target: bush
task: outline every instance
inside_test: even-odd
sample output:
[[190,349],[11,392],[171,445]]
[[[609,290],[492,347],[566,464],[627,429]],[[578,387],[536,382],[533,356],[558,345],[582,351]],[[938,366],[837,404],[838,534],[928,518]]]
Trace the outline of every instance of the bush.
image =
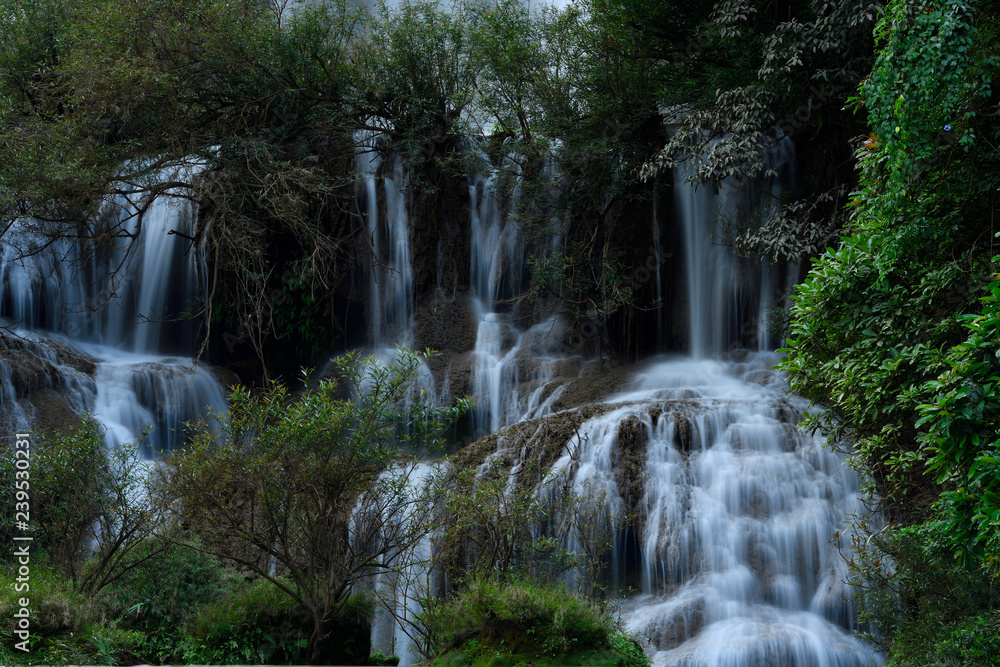
[[925,665],[930,664],[993,665],[1000,650],[1000,591],[996,591],[990,571],[977,567],[956,564],[950,545],[950,531],[947,522],[937,520],[905,528],[885,528],[879,531],[859,531],[855,542],[855,555],[848,563],[856,575],[863,619],[879,631],[873,638],[885,650],[890,650],[890,665]]
[[30,592],[15,592],[16,576],[11,569],[0,573],[0,618],[11,619],[20,606],[18,598],[29,597],[31,610],[29,652],[25,653],[14,648],[14,644],[21,640],[12,634],[12,623],[4,622],[0,627],[0,664],[85,664],[108,665],[131,661],[141,646],[144,636],[142,632],[125,630],[112,623],[106,623],[106,608],[100,601],[75,591],[70,581],[63,577],[43,560],[32,559],[30,578]]
[[[204,606],[185,623],[178,653],[184,662],[199,664],[299,664],[303,662],[312,624],[308,613],[274,582],[260,578],[242,586],[230,595]],[[368,623],[373,611],[372,603],[361,596],[352,596],[331,622],[332,632],[319,648],[323,662],[329,664],[366,664],[370,646],[370,627]],[[285,585],[290,585],[286,580],[280,580]]]
[[165,660],[176,655],[180,626],[203,606],[226,595],[237,576],[211,557],[190,547],[150,538],[138,546],[125,563],[128,568],[120,578],[106,588],[104,594],[109,613],[118,620],[120,627],[141,630],[145,636],[141,651],[146,660]]
[[257,579],[228,596],[217,600],[203,607],[185,623],[179,651],[185,662],[197,664],[275,663],[296,662],[309,636],[293,619],[294,600],[272,582],[264,579]]
[[[153,513],[145,488],[145,463],[137,443],[110,449],[104,445],[104,428],[88,417],[66,434],[47,432],[38,434],[30,449],[31,465],[29,479],[18,478],[18,483],[27,485],[30,501],[31,528],[34,536],[33,548],[48,554],[50,566],[63,572],[77,590],[93,595],[121,576],[133,561],[132,552],[154,529]],[[13,455],[0,457],[0,479],[12,481],[0,486],[0,537],[9,540],[14,526],[14,459]]]
[[451,600],[427,606],[423,620],[428,630],[428,651],[435,659],[435,664],[448,664],[458,659],[466,663],[487,665],[512,664],[524,660],[538,664],[603,664],[644,666],[649,664],[641,649],[624,634],[610,609],[577,596],[562,586],[541,586],[529,580],[519,580],[501,584],[489,577],[480,577]]

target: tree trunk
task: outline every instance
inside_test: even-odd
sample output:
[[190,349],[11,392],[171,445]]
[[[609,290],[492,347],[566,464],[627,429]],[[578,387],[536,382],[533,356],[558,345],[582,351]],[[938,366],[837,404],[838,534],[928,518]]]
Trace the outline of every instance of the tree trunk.
[[314,626],[307,643],[306,650],[306,662],[310,665],[317,665],[328,664],[323,658],[322,646],[330,631],[329,622],[314,616]]

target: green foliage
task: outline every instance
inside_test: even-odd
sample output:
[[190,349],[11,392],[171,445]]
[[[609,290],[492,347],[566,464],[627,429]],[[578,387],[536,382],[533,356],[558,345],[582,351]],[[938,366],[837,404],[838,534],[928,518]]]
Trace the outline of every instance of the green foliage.
[[278,382],[257,393],[238,386],[230,395],[230,410],[219,426],[199,425],[186,449],[171,453],[156,480],[163,505],[198,536],[203,549],[269,580],[307,611],[311,624],[306,660],[318,661],[322,645],[355,587],[384,572],[395,572],[425,533],[429,508],[421,508],[406,490],[412,469],[403,450],[418,454],[441,444],[442,431],[469,407],[465,400],[449,408],[434,407],[412,386],[422,362],[417,355],[399,348],[392,364],[347,356],[335,362],[348,385],[346,397],[333,381],[324,381],[292,400],[286,388]]
[[[434,492],[441,505],[442,512],[438,519],[442,539],[439,547],[442,558],[453,576],[459,579],[496,576],[502,582],[513,576],[526,576],[549,583],[564,572],[578,565],[578,558],[561,548],[560,535],[540,537],[537,531],[562,510],[571,510],[568,503],[544,502],[533,485],[521,483],[510,489],[507,470],[501,468],[481,476],[477,470],[456,468],[448,471],[436,480]],[[537,467],[529,463],[521,472],[522,479],[536,480]]]
[[395,655],[385,656],[381,652],[377,652],[370,655],[367,664],[379,667],[396,667],[400,661],[399,657]]
[[1000,623],[1000,596],[990,575],[980,570],[966,568],[955,561],[950,544],[953,540],[948,523],[944,521],[931,521],[906,528],[886,527],[857,535],[848,561],[862,604],[862,620],[879,630],[868,637],[890,651],[890,665],[993,665],[1000,646],[1000,635],[996,634]]
[[624,660],[621,664],[621,667],[650,667],[651,661],[643,651],[641,646],[636,639],[624,633],[619,632],[609,636],[610,643],[615,652],[623,656]]
[[[992,22],[979,15],[977,26],[954,23],[969,13],[951,12],[943,29],[934,33],[927,23],[937,4],[895,2],[878,28],[884,43],[875,68],[863,87],[863,102],[879,131],[858,153],[862,166],[862,191],[857,194],[852,234],[814,263],[808,279],[797,290],[786,363],[793,389],[831,409],[817,423],[852,440],[864,464],[874,473],[879,492],[894,512],[913,511],[912,496],[933,484],[924,466],[928,453],[918,440],[919,406],[929,403],[933,393],[927,383],[947,369],[947,352],[964,337],[959,314],[970,308],[991,274],[989,212],[995,204],[999,170],[994,151],[968,138],[995,133],[994,122],[974,113],[983,106],[986,75],[977,63],[992,63]],[[932,31],[941,47],[932,52],[923,46]],[[937,69],[940,58],[958,63],[946,73]],[[967,141],[951,141],[967,121]],[[924,77],[939,72],[949,92],[944,94],[939,78],[924,81]],[[955,130],[944,129],[949,117],[954,117]],[[919,98],[911,108],[899,99]],[[978,35],[970,47],[969,35]]]
[[293,664],[299,662],[308,641],[308,624],[296,624],[291,613],[295,605],[294,600],[272,582],[265,579],[257,579],[239,587],[235,592],[201,608],[186,622],[178,653],[183,656],[183,661],[192,664]]
[[992,214],[999,202],[1000,166],[993,144],[1000,135],[990,78],[998,66],[995,4],[959,1],[898,0],[889,4],[875,32],[879,54],[855,104],[867,110],[872,131],[858,151],[862,187],[855,195],[851,234],[818,259],[796,293],[785,367],[794,390],[829,408],[809,422],[830,432],[837,444],[853,448],[858,466],[871,475],[872,489],[888,523],[883,529],[858,518],[855,545],[848,556],[870,628],[896,664],[992,664],[994,653],[996,551],[1000,512],[997,493],[997,282]]
[[[987,286],[980,314],[961,318],[970,335],[965,341],[951,349],[945,359],[950,368],[928,384],[927,389],[937,399],[919,407],[922,416],[915,425],[927,428],[920,437],[929,455],[928,469],[937,475],[936,481],[945,488],[936,506],[942,518],[942,530],[947,535],[952,554],[960,564],[972,558],[996,575],[1000,575],[1000,422],[996,419],[1000,411],[1000,279]],[[1000,256],[993,262],[1000,266]]]
[[[107,665],[119,664],[138,653],[144,638],[142,631],[127,630],[105,620],[106,609],[101,600],[74,590],[72,583],[61,571],[52,568],[44,559],[33,555],[27,590],[23,588],[24,582],[17,582],[14,568],[0,572],[0,618],[6,619],[0,630],[0,662],[6,665],[24,664],[33,665],[84,664]],[[12,634],[12,625],[9,621],[20,608],[20,598],[29,598],[31,610],[29,652],[25,653],[13,647],[21,639]]]
[[355,63],[359,73],[359,88],[371,112],[386,121],[393,146],[413,164],[436,153],[436,144],[454,133],[463,110],[473,98],[476,76],[469,54],[472,44],[469,25],[461,5],[456,5],[451,13],[439,1],[407,1],[394,8],[383,2],[371,24],[371,32],[358,46],[358,56]]
[[577,596],[560,586],[542,585],[528,578],[500,582],[490,577],[478,577],[452,599],[429,604],[422,614],[429,630],[430,654],[437,658],[434,664],[448,664],[461,655],[462,664],[485,665],[510,665],[526,662],[537,664],[602,664],[646,667],[650,662],[631,639],[624,635],[608,609]]
[[141,650],[142,654],[158,661],[177,657],[182,625],[205,604],[224,597],[236,585],[234,574],[224,569],[218,561],[188,545],[169,543],[151,538],[142,543],[126,560],[132,566],[120,579],[104,590],[103,594],[109,617],[117,619],[118,627],[140,630],[144,635]]
[[[111,583],[128,571],[133,550],[154,530],[153,516],[144,485],[145,465],[138,444],[131,444],[112,450],[105,446],[103,429],[91,419],[85,419],[67,434],[42,433],[34,440],[31,452],[30,480],[17,480],[28,489],[35,548],[44,551],[50,559],[52,567],[62,569],[79,590],[94,593]],[[0,489],[0,497],[9,509],[4,515],[3,530],[8,535],[13,527],[15,483],[7,483]],[[0,474],[7,480],[15,480],[14,459],[11,455],[0,461]]]
[[[646,180],[665,175],[682,161],[689,165],[692,182],[709,185],[729,176],[756,182],[761,196],[760,208],[735,214],[732,244],[748,255],[762,254],[778,262],[797,261],[820,252],[840,236],[848,220],[842,208],[858,179],[850,164],[849,141],[864,128],[863,118],[854,118],[841,107],[873,63],[871,31],[882,9],[881,3],[859,0],[767,2],[759,0],[724,0],[689,2],[666,0],[596,1],[589,3],[621,47],[643,60],[668,133],[635,170]],[[783,193],[777,201],[767,182],[766,158],[781,136],[794,136],[804,181],[796,193]]]

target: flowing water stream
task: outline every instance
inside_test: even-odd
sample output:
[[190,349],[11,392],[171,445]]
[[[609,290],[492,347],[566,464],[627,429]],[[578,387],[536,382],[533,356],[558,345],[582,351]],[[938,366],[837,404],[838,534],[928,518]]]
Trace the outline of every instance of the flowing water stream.
[[[622,391],[603,399],[606,409],[584,423],[555,466],[582,493],[600,492],[611,516],[630,517],[611,558],[610,580],[636,589],[621,606],[626,626],[645,640],[658,665],[713,666],[860,666],[881,660],[869,647],[849,635],[856,617],[843,582],[846,576],[836,540],[848,541],[846,518],[862,511],[859,482],[841,455],[824,448],[822,438],[802,433],[794,426],[807,404],[786,394],[767,324],[783,278],[777,269],[736,257],[721,242],[725,212],[760,205],[747,184],[721,183],[718,190],[685,184],[686,166],[676,171],[673,190],[681,232],[690,331],[690,356],[658,357],[638,367]],[[38,397],[48,392],[70,410],[91,412],[106,428],[109,446],[134,440],[151,424],[153,449],[173,447],[177,425],[225,404],[223,389],[210,370],[192,361],[196,333],[190,325],[171,321],[203,296],[207,278],[204,235],[195,207],[185,197],[158,197],[142,218],[128,217],[138,204],[125,197],[108,203],[106,213],[136,232],[138,246],[128,255],[121,243],[90,261],[83,261],[79,246],[65,240],[33,253],[41,241],[25,229],[7,233],[0,257],[0,315],[15,335],[0,339],[0,419],[7,430],[27,428],[47,415]],[[469,298],[477,325],[470,386],[477,404],[473,429],[485,433],[525,419],[551,416],[569,375],[594,364],[561,351],[568,331],[557,316],[540,318],[522,329],[511,311],[523,287],[525,244],[516,226],[502,211],[496,172],[469,177]],[[372,135],[359,136],[356,169],[364,229],[378,258],[370,272],[366,328],[373,351],[391,360],[391,345],[414,343],[415,298],[404,169],[399,160],[384,164]],[[399,577],[378,582],[379,589],[395,595],[394,613],[413,616],[430,574],[415,564]],[[383,613],[372,627],[375,648],[401,655],[404,665],[417,659],[403,627]],[[773,195],[786,185],[795,160],[790,141],[781,140],[768,157],[768,165],[784,175],[771,182]],[[653,207],[650,243],[660,252],[659,209]],[[416,467],[410,486],[416,495],[432,466]],[[426,391],[438,391],[426,367],[419,382]],[[660,268],[656,269],[656,295],[662,294]],[[431,536],[417,549],[426,558]]]
[[[206,230],[198,224],[197,207],[181,192],[156,198],[140,216],[136,212],[145,205],[138,194],[108,199],[86,238],[48,243],[22,220],[4,235],[0,267],[0,325],[9,327],[0,356],[0,421],[5,429],[24,429],[49,420],[52,409],[90,413],[106,430],[105,440],[110,447],[136,441],[148,427],[154,427],[145,442],[149,452],[171,449],[178,440],[181,423],[205,416],[206,407],[225,408],[225,391],[212,372],[192,359],[199,320],[184,320],[183,311],[196,309],[207,291]],[[120,230],[110,243],[97,241],[101,233],[113,228]],[[84,253],[88,245],[97,251]]]

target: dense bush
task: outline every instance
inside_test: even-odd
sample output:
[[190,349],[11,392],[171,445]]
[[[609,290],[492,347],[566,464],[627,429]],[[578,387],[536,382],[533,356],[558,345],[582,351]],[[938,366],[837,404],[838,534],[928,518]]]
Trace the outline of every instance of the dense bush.
[[968,568],[955,562],[950,544],[951,536],[946,522],[932,521],[911,527],[876,530],[857,537],[854,552],[848,561],[852,571],[863,576],[855,581],[862,603],[862,618],[873,630],[869,637],[889,652],[890,665],[993,665],[1000,650],[1000,592],[995,587],[992,576],[978,568]]
[[998,601],[993,592],[1000,521],[997,414],[1000,408],[997,297],[994,212],[999,204],[1000,164],[994,145],[1000,134],[992,79],[999,66],[996,4],[955,0],[897,0],[889,4],[875,32],[878,60],[854,102],[868,111],[871,131],[858,150],[862,188],[854,194],[851,234],[815,261],[806,281],[797,290],[785,363],[794,390],[829,408],[810,422],[827,430],[838,444],[854,449],[857,464],[869,474],[887,524],[875,527],[861,520],[851,563],[867,618],[892,661],[902,664],[995,664],[994,634]]
[[[261,578],[242,585],[227,596],[202,607],[185,622],[179,653],[188,664],[285,664],[299,662],[308,638],[308,622],[302,622],[298,628],[290,614],[296,603],[272,582]],[[299,621],[308,620],[300,614]]]
[[511,665],[526,661],[540,665],[553,664],[602,664],[626,667],[644,667],[650,663],[635,641],[623,634],[611,608],[580,597],[558,585],[541,585],[529,579],[499,581],[485,575],[473,581],[452,599],[432,602],[424,611],[424,622],[428,629],[429,653],[436,658],[434,664]]
[[141,651],[145,659],[158,662],[177,657],[182,627],[206,604],[232,595],[243,580],[232,571],[227,569],[217,560],[187,545],[150,538],[138,547],[128,560],[133,565],[120,579],[104,590],[103,595],[109,618],[116,618],[120,627],[142,631],[144,636]]
[[[140,653],[144,637],[141,631],[124,629],[108,618],[107,609],[103,601],[76,591],[62,570],[52,569],[44,558],[34,557],[31,563],[30,588],[27,592],[15,590],[16,578],[13,569],[0,571],[0,618],[5,619],[0,629],[0,665],[28,664],[41,665],[76,664],[112,665],[131,661]],[[13,647],[20,639],[12,634],[12,620],[22,597],[29,597],[31,604],[29,651],[25,653]]]

